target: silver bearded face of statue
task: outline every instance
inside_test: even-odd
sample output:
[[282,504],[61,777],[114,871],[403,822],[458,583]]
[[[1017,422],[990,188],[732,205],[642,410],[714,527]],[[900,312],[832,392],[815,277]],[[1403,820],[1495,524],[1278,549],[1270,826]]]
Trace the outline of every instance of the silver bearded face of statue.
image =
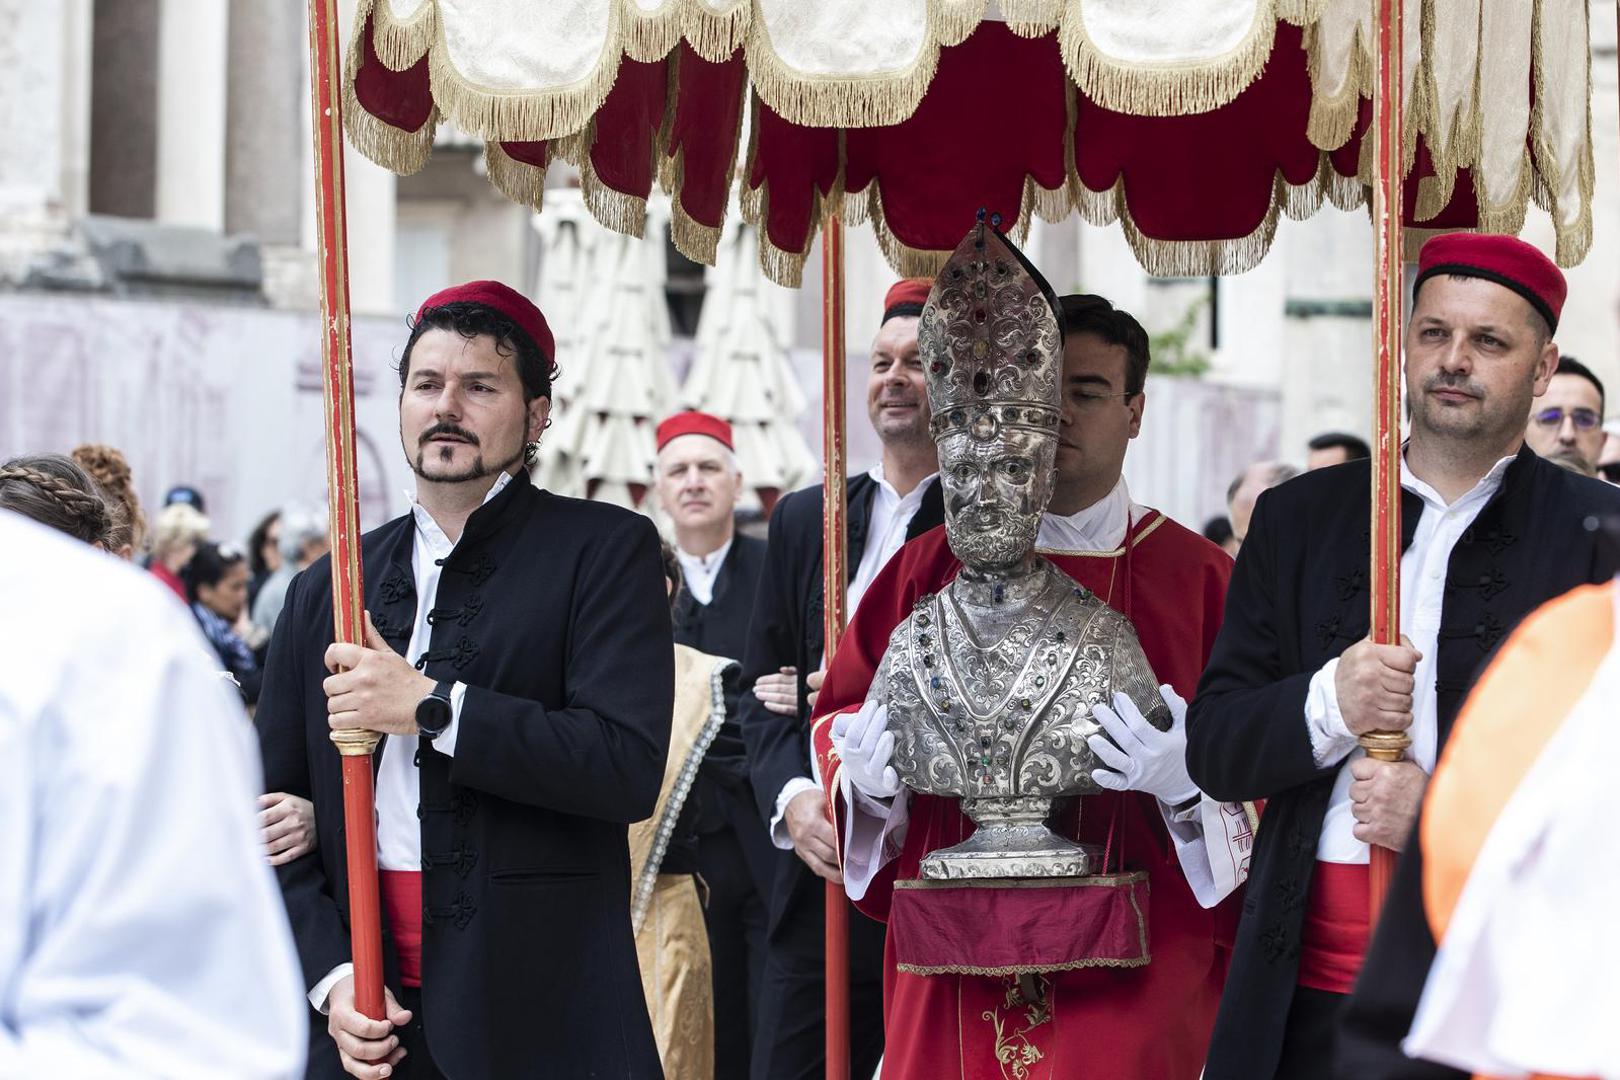
[[939,439],[940,477],[944,498],[945,522],[950,547],[966,567],[982,574],[1004,573],[1018,567],[1034,547],[1041,517],[1051,496],[1054,479],[1056,438],[1030,429],[1003,429],[994,440],[975,439],[969,432],[952,432]]

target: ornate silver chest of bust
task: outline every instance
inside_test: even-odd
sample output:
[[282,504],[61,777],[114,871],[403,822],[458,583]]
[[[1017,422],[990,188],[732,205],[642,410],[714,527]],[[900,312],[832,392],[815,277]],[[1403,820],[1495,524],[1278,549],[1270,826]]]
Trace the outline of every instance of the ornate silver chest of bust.
[[978,829],[963,843],[930,853],[922,861],[922,877],[935,879],[1081,876],[1094,870],[1086,847],[1056,835],[1046,824],[1056,799],[1098,791],[1090,774],[1099,765],[1085,740],[1099,729],[1089,710],[1121,691],[1161,730],[1172,721],[1129,621],[1034,552],[1040,519],[1052,494],[1059,426],[1062,338],[1052,291],[1009,241],[982,222],[948,259],[920,319],[919,335],[944,494],[947,538],[963,569],[943,591],[923,598],[893,633],[868,697],[887,705],[897,775],[914,792],[958,798]]
[[1076,876],[1093,872],[1086,848],[1056,835],[1044,824],[1057,798],[1099,791],[1090,775],[1099,765],[1085,740],[1099,729],[1089,710],[1122,691],[1162,730],[1171,724],[1154,676],[1125,618],[1041,558],[1034,573],[997,593],[995,587],[959,579],[940,593],[924,597],[893,634],[871,693],[887,704],[889,729],[895,733],[894,766],[903,783],[919,793],[958,797],[978,830],[964,843],[925,857],[921,870],[925,878]]

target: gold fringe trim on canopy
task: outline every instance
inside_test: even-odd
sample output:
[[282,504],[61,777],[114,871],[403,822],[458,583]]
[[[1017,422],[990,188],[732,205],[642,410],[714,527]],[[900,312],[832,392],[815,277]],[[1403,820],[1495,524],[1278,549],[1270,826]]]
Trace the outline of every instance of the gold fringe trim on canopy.
[[438,27],[437,42],[428,54],[432,93],[439,110],[465,133],[491,141],[546,141],[576,134],[590,122],[614,85],[624,50],[624,20],[618,3],[609,6],[609,21],[600,57],[590,74],[572,84],[527,93],[485,88],[466,79],[450,60],[442,23]]
[[[705,265],[714,265],[723,227],[704,224],[691,217],[682,202],[685,179],[685,148],[671,156],[669,149],[676,110],[680,60],[678,56],[670,65],[665,117],[658,138],[658,183],[669,194],[671,205],[671,238],[677,249],[688,258]],[[740,141],[733,139],[732,153],[725,170],[728,180],[728,204],[730,186],[735,180]],[[742,111],[746,108],[749,97],[745,92],[739,99],[736,121],[739,136],[743,125]]]
[[699,56],[712,63],[720,63],[730,58],[746,42],[753,15],[753,0],[720,0],[712,6],[708,0],[687,0],[682,34]]
[[1091,101],[1115,112],[1147,116],[1175,116],[1208,112],[1231,102],[1260,76],[1272,51],[1278,15],[1271,0],[1258,0],[1254,19],[1242,42],[1223,54],[1203,61],[1159,64],[1119,60],[1103,52],[1087,34],[1080,8],[1071,9],[1059,27],[1059,46],[1070,78]]
[[527,206],[537,212],[542,209],[547,169],[517,160],[508,155],[499,141],[486,140],[484,144],[484,159],[487,176],[495,188],[511,201]]
[[[554,141],[550,148],[557,157],[574,165],[579,173],[583,200],[588,210],[599,223],[612,230],[631,236],[644,236],[647,213],[646,200],[638,196],[618,191],[601,182],[596,173],[589,152],[595,137],[594,120],[580,134]],[[654,145],[650,151],[656,155],[659,149]]]
[[763,19],[754,19],[745,45],[750,83],[763,102],[789,122],[804,126],[851,128],[895,125],[913,115],[936,71],[941,48],[959,44],[978,24],[984,0],[927,0],[926,30],[917,55],[908,66],[892,71],[843,76],[803,72],[788,65],[773,47]]
[[413,66],[434,43],[438,26],[436,0],[421,0],[416,12],[407,19],[399,19],[390,0],[356,0],[355,27],[364,27],[367,15],[372,18],[374,50],[384,65],[397,73]]
[[[358,101],[355,91],[355,77],[363,58],[364,43],[358,32],[351,39],[345,55],[341,93],[344,132],[352,146],[368,159],[398,175],[411,175],[421,170],[429,159],[439,118],[438,107],[430,109],[428,118],[420,128],[413,132],[396,127],[371,114]],[[357,11],[357,25],[363,27],[366,14],[372,9],[372,0],[359,0],[360,7]],[[387,0],[382,0],[381,6],[387,7]]]

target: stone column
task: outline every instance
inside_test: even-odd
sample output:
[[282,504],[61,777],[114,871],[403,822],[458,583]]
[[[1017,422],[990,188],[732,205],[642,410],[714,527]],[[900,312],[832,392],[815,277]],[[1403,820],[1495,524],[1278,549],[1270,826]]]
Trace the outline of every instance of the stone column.
[[229,6],[219,0],[162,0],[159,21],[156,198],[156,217],[161,223],[224,231]]
[[88,268],[75,265],[75,255],[67,250],[69,223],[85,208],[90,21],[88,4],[81,0],[46,5],[33,0],[0,0],[0,139],[0,282],[39,282],[39,274],[75,276]]

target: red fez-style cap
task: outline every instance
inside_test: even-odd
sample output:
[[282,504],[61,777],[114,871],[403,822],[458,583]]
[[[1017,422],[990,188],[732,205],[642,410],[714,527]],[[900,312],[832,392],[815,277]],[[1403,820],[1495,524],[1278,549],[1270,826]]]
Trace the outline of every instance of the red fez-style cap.
[[1420,251],[1419,270],[1413,286],[1414,302],[1418,290],[1427,279],[1437,275],[1458,275],[1486,279],[1507,288],[1521,296],[1545,318],[1550,328],[1556,330],[1567,293],[1567,281],[1555,263],[1536,247],[1515,237],[1491,234],[1452,233],[1434,237],[1425,243]]
[[707,436],[719,442],[729,450],[734,450],[732,426],[726,421],[718,417],[698,411],[688,411],[673,415],[659,424],[656,430],[656,447],[661,451],[669,442],[678,437],[691,434]]
[[895,317],[920,317],[933,285],[933,278],[908,278],[898,282],[889,289],[885,298],[885,308],[882,320],[883,324]]
[[447,288],[428,297],[418,308],[416,315],[418,322],[429,309],[455,303],[475,303],[494,309],[510,319],[526,334],[541,353],[553,376],[556,370],[554,337],[541,311],[530,299],[503,283],[491,280],[479,280]]

